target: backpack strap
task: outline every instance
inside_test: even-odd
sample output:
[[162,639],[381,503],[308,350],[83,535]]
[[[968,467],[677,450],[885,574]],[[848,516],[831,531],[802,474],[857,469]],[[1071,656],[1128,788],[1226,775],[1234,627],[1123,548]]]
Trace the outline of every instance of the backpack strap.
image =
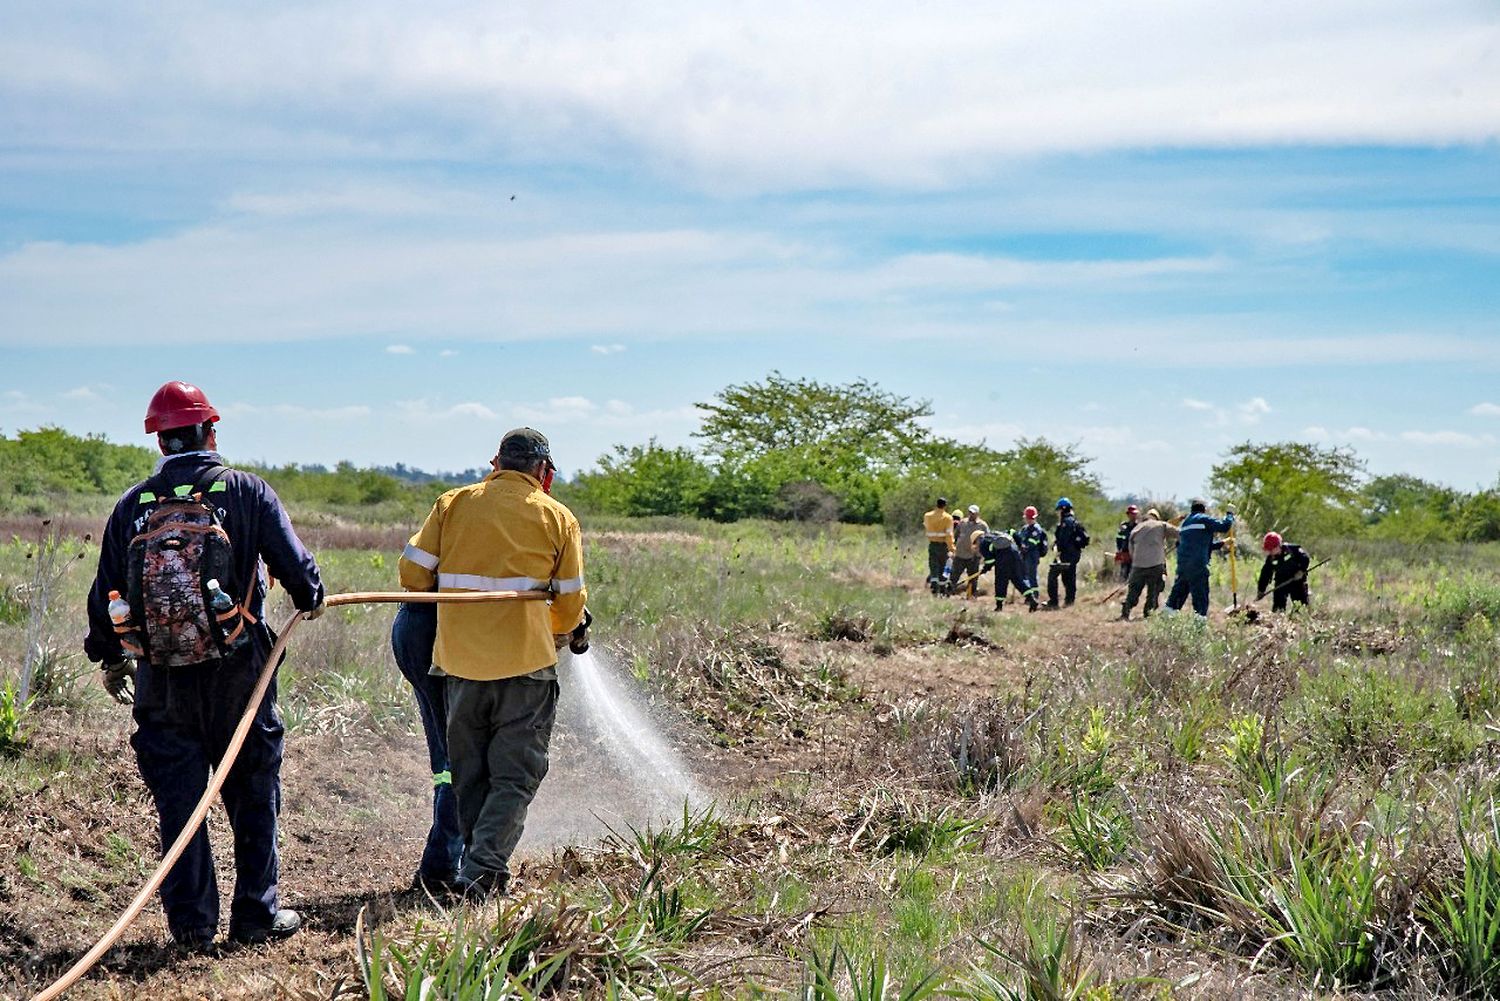
[[165,470],[146,482],[141,500],[163,500],[178,497],[190,497],[194,494],[205,496],[213,486],[231,468],[221,464],[214,464],[206,469],[190,487],[182,492],[170,480]]
[[215,483],[229,471],[229,467],[222,464],[215,464],[207,469],[200,476],[190,491],[189,496],[197,494],[205,498]]

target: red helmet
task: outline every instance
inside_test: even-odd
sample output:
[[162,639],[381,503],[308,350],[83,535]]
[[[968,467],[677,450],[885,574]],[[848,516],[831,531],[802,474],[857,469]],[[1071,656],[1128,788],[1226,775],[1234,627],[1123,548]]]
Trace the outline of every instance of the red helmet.
[[1138,514],[1139,510],[1138,506],[1134,504],[1129,504],[1125,510],[1125,514]]
[[1023,516],[1027,518],[1036,518],[1038,514],[1037,509],[1033,506],[1027,506],[1023,512]]
[[144,422],[146,433],[155,433],[220,420],[220,415],[200,389],[186,382],[172,381],[164,384],[156,392],[149,403]]
[[1263,550],[1268,553],[1272,552],[1280,548],[1283,542],[1282,537],[1274,531],[1266,533],[1263,540]]

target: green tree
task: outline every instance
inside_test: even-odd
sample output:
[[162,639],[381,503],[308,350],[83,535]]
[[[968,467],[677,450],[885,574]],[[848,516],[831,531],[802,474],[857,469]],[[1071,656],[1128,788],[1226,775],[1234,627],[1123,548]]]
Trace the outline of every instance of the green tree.
[[31,496],[67,493],[118,494],[135,482],[150,474],[156,455],[148,448],[112,444],[99,435],[76,436],[60,428],[48,426],[33,430],[20,430],[13,439],[0,435],[0,482],[10,495]]
[[712,471],[690,450],[685,448],[662,448],[653,437],[645,446],[616,446],[613,453],[598,458],[599,471],[582,474],[575,485],[574,494],[585,507],[596,511],[634,516],[699,514],[713,479]]
[[1258,530],[1288,530],[1316,536],[1352,535],[1361,521],[1359,486],[1365,468],[1352,450],[1340,447],[1326,448],[1313,444],[1294,442],[1255,444],[1248,442],[1232,447],[1224,461],[1212,467],[1209,480],[1210,489],[1223,503],[1236,505],[1244,521]]
[[1092,460],[1081,453],[1076,445],[1058,445],[1043,438],[1023,439],[1002,452],[983,446],[962,446],[950,442],[932,451],[936,458],[920,465],[885,494],[882,501],[883,522],[894,532],[919,531],[921,513],[928,509],[937,495],[945,495],[956,513],[972,503],[979,505],[987,521],[995,528],[1019,526],[1023,507],[1036,505],[1045,524],[1058,497],[1069,496],[1082,520],[1097,526],[1108,520],[1100,482],[1089,467]]
[[1460,502],[1457,513],[1458,537],[1467,541],[1484,542],[1500,540],[1500,489],[1489,489],[1464,497]]
[[1405,474],[1375,476],[1361,488],[1360,494],[1364,517],[1370,534],[1375,537],[1420,542],[1451,540],[1459,537],[1460,507],[1464,498],[1455,490]]
[[720,391],[712,402],[697,404],[707,415],[696,436],[703,440],[708,454],[758,485],[769,486],[773,496],[789,483],[809,481],[822,485],[838,497],[843,519],[869,523],[879,519],[881,496],[909,466],[930,456],[942,443],[919,421],[932,415],[930,403],[889,393],[864,380],[838,386],[805,379],[790,379],[775,371],[763,381],[732,385]]

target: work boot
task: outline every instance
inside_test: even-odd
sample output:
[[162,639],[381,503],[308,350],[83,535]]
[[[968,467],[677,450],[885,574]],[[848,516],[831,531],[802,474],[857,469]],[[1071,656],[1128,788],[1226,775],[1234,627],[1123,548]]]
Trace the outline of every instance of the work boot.
[[1129,621],[1131,617],[1131,612],[1127,609],[1122,609],[1119,618],[1122,621]]
[[216,949],[215,940],[215,928],[205,928],[184,932],[180,934],[174,934],[173,939],[174,948],[180,952],[196,955],[204,955],[213,953]]
[[296,933],[300,929],[302,922],[299,912],[291,909],[278,909],[269,928],[231,928],[228,936],[230,941],[242,945],[257,945],[265,943],[270,939],[285,939]]
[[436,875],[419,871],[413,877],[412,888],[419,893],[429,896],[441,903],[449,902],[461,894],[457,884],[456,874]]
[[481,902],[492,896],[505,896],[508,882],[508,875],[502,872],[486,871],[474,876],[459,875],[454,882],[454,888],[466,901]]
[[1040,606],[1038,600],[1034,597],[1027,596],[1028,613],[1033,613],[1037,612]]
[[1003,610],[1005,602],[1004,599],[996,599],[995,606],[995,611],[998,612],[1004,611]]

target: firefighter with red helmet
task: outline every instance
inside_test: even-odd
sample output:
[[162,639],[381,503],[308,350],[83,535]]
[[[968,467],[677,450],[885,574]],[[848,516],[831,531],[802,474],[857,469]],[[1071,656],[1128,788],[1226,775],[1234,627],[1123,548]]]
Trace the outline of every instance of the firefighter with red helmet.
[[1269,590],[1272,594],[1272,612],[1286,611],[1289,601],[1308,606],[1310,597],[1307,577],[1311,561],[1310,555],[1300,546],[1285,542],[1279,533],[1273,531],[1265,534],[1262,547],[1266,555],[1258,580],[1257,600],[1263,599]]
[[1038,571],[1041,558],[1048,552],[1049,540],[1047,532],[1037,521],[1038,511],[1036,507],[1028,505],[1023,512],[1024,525],[1012,533],[1021,555],[1023,567],[1023,576],[1034,583],[1038,582]]
[[[296,607],[315,616],[322,608],[324,590],[314,558],[300,542],[275,492],[259,476],[226,467],[216,448],[219,413],[197,386],[175,381],[164,384],[151,399],[145,418],[145,432],[155,434],[162,456],[152,476],[130,488],[117,502],[103,531],[98,571],[87,601],[89,627],[83,646],[89,660],[103,664],[103,684],[113,698],[133,704],[132,748],[158,814],[162,850],[173,844],[193,811],[247,707],[274,640],[263,619],[268,570],[284,586]],[[236,875],[228,923],[230,942],[256,943],[293,934],[302,923],[297,912],[278,907],[278,833],[283,726],[275,705],[274,678],[221,791],[233,837]],[[187,951],[212,949],[220,921],[220,903],[206,823],[162,883],[160,894],[173,940]]]

